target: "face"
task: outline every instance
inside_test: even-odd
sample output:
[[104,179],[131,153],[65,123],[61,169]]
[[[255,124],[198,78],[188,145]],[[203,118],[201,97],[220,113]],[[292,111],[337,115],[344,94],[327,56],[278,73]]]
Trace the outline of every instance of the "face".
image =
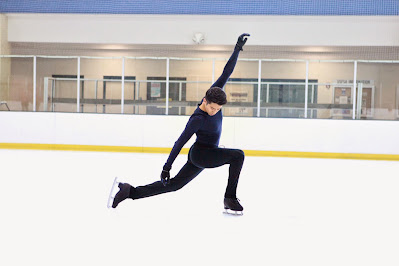
[[209,114],[207,115],[213,116],[219,111],[221,110],[222,106],[215,103],[208,103],[204,97],[204,99],[205,107],[204,105],[206,112]]

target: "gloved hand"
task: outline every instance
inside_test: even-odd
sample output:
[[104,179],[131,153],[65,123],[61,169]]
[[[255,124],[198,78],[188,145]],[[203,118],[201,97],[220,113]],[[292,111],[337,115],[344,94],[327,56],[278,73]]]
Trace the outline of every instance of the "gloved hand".
[[242,34],[238,37],[237,43],[235,47],[235,50],[239,49],[239,50],[243,51],[242,47],[244,46],[247,40],[247,35],[249,38],[250,34],[246,33],[244,33]]
[[162,184],[165,186],[169,184],[170,184],[170,172],[166,170],[162,170],[161,174],[160,178],[161,177]]

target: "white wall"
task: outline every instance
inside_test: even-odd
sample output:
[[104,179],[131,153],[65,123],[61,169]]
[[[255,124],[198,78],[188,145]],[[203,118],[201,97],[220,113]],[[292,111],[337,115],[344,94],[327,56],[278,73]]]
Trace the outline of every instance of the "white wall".
[[[220,144],[229,147],[234,147],[247,150],[318,152],[358,153],[377,154],[399,154],[399,141],[397,141],[397,132],[399,132],[399,123],[394,121],[356,121],[346,120],[282,119],[224,117],[223,131]],[[154,116],[102,114],[46,113],[0,112],[0,119],[1,130],[0,143],[25,143],[58,144],[103,145],[118,146],[147,147],[172,147],[184,128],[189,116]],[[185,147],[189,147],[196,139],[192,138]]]
[[193,44],[192,37],[197,31],[205,34],[205,44],[214,45],[233,45],[239,33],[248,32],[252,34],[250,45],[299,45],[354,46],[395,46],[399,45],[399,17],[395,16],[226,16],[194,15],[94,15],[72,14],[8,14],[8,41],[13,42],[83,43],[116,44]]

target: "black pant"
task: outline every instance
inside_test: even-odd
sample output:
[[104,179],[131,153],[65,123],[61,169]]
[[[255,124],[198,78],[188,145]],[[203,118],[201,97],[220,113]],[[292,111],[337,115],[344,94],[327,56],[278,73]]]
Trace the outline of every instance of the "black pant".
[[129,198],[136,199],[148,197],[164,193],[176,191],[180,189],[192,180],[205,168],[212,168],[221,166],[230,163],[228,183],[225,194],[225,198],[235,198],[238,181],[244,160],[244,152],[238,149],[216,148],[203,147],[195,143],[190,149],[187,162],[175,177],[170,179],[170,184],[164,186],[160,180],[156,182],[148,185],[131,188]]

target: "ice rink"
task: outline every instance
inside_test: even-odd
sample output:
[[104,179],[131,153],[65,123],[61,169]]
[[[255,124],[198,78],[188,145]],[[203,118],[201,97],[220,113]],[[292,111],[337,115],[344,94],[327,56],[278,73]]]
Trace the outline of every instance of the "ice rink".
[[[0,150],[1,172],[0,186],[2,207],[1,214],[1,248],[0,265],[185,265],[385,265],[399,265],[399,176],[399,162],[347,160],[246,157],[239,184],[238,196],[244,208],[244,216],[223,215],[223,197],[227,179],[228,166],[206,170],[180,191],[135,201],[127,200],[114,210],[106,207],[108,194],[115,175],[123,182],[128,182],[135,186],[157,181],[168,154],[108,153],[51,151]],[[187,155],[179,155],[170,174],[175,175],[187,159]]]

